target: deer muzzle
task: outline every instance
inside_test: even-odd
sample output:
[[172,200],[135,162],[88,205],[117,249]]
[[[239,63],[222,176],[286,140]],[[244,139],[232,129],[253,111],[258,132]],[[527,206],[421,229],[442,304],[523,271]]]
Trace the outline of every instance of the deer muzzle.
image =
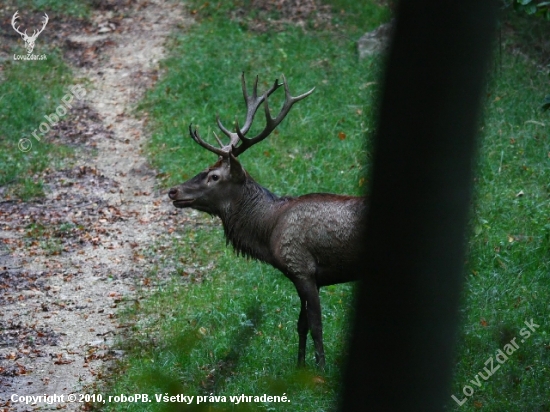
[[182,198],[182,196],[181,191],[177,188],[171,188],[168,193],[169,198],[173,201],[173,205],[178,208],[190,207],[192,203],[193,203],[195,199],[193,198]]

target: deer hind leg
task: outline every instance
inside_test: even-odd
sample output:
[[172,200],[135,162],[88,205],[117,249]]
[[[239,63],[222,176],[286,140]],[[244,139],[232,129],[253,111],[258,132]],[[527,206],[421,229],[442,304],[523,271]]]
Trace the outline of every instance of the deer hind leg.
[[301,306],[297,327],[299,339],[298,362],[298,366],[301,367],[305,366],[305,357],[306,349],[307,335],[309,330],[309,326],[307,314],[307,302],[305,297],[300,294]]
[[324,368],[325,364],[325,358],[323,341],[321,307],[319,293],[319,289],[315,286],[308,299],[307,306],[307,311],[308,321],[312,338],[314,342],[316,363],[320,368]]
[[299,352],[298,359],[299,365],[305,364],[305,357],[307,334],[309,329],[315,346],[315,356],[317,365],[322,368],[325,366],[325,358],[322,334],[322,327],[321,308],[319,294],[319,290],[315,284],[296,285],[301,301],[301,309],[298,323],[299,345]]

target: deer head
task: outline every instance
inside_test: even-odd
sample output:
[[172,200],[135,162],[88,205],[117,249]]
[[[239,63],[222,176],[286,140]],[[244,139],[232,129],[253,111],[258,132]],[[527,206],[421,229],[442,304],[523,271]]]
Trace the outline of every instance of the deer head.
[[[254,145],[265,139],[282,121],[290,110],[293,104],[311,94],[315,88],[294,98],[291,94],[284,75],[282,85],[276,79],[274,83],[263,95],[257,96],[258,78],[257,76],[250,96],[248,92],[243,72],[242,77],[242,90],[247,109],[246,118],[242,129],[235,120],[235,132],[228,130],[217,116],[217,124],[220,129],[229,139],[229,143],[225,145],[214,132],[214,136],[221,147],[216,147],[204,141],[200,136],[197,130],[190,125],[189,130],[191,138],[202,147],[218,155],[218,161],[208,168],[180,186],[170,189],[169,196],[175,206],[179,208],[189,207],[219,216],[225,205],[237,196],[244,182],[248,175],[237,159],[238,156]],[[267,98],[281,86],[284,86],[285,94],[285,100],[281,111],[274,119],[271,115]],[[246,137],[258,109],[263,102],[266,121],[266,127],[254,137]]]
[[16,27],[16,21],[19,17],[18,15],[18,11],[12,16],[12,26],[17,33],[21,35],[26,44],[25,48],[26,48],[28,54],[31,54],[34,48],[36,39],[39,35],[45,28],[49,20],[48,14],[44,13],[43,22],[42,28],[38,31],[34,30],[31,36],[27,35],[26,30],[23,32],[19,31],[20,26]]

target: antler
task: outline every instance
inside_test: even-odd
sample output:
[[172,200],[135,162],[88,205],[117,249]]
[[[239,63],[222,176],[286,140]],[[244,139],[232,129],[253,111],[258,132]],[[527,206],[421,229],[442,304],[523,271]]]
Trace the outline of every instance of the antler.
[[40,33],[44,30],[49,20],[49,17],[45,12],[43,18],[44,19],[42,27],[39,31],[33,30],[33,35],[29,36],[27,34],[27,29],[23,34],[19,29],[20,26],[16,27],[15,25],[16,21],[19,17],[18,15],[18,11],[16,11],[12,18],[12,26],[16,32],[22,36],[30,38],[37,38]]
[[13,15],[11,24],[15,31],[22,36],[26,36],[26,29],[24,33],[23,33],[18,30],[20,26],[16,27],[15,25],[16,21],[19,17],[18,15],[18,11],[15,11],[17,12]]
[[[244,72],[242,74],[242,87],[244,99],[247,107],[247,112],[245,122],[241,129],[236,120],[235,125],[236,132],[229,131],[221,122],[218,115],[217,120],[218,126],[223,133],[230,138],[230,143],[224,146],[216,134],[215,137],[222,148],[217,148],[213,146],[201,139],[196,129],[193,130],[191,124],[189,127],[191,137],[200,145],[210,151],[223,157],[227,157],[231,154],[236,157],[255,144],[266,138],[281,122],[290,110],[293,104],[311,94],[316,88],[312,88],[310,91],[295,97],[291,96],[289,88],[284,75],[282,77],[283,83],[279,84],[277,78],[272,87],[259,97],[257,93],[258,77],[257,75],[253,89],[252,95],[248,95],[245,79]],[[285,92],[285,101],[280,113],[274,118],[271,116],[268,103],[268,98],[273,92],[277,90],[280,86],[284,86]],[[249,138],[245,137],[251,126],[255,115],[259,107],[264,102],[266,121],[266,127],[256,136]],[[238,146],[239,141],[242,143]]]
[[42,27],[35,35],[35,31],[37,30],[33,30],[33,34],[32,37],[36,38],[45,28],[49,20],[49,18],[47,14],[45,12],[43,18],[44,19]]

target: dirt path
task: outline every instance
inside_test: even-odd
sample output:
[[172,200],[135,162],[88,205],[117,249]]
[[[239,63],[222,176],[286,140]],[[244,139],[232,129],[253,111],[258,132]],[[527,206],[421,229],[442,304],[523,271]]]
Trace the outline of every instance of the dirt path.
[[[58,133],[65,142],[77,147],[78,159],[70,168],[55,171],[47,170],[42,177],[47,183],[47,198],[37,203],[0,202],[0,410],[34,410],[48,407],[44,403],[26,406],[8,401],[12,394],[25,395],[62,394],[76,393],[99,378],[107,361],[123,355],[111,349],[111,343],[125,327],[118,324],[115,314],[120,303],[133,298],[136,288],[149,284],[150,266],[143,250],[171,225],[171,219],[177,218],[170,204],[155,186],[155,173],[149,167],[140,149],[145,141],[144,120],[131,117],[132,106],[155,80],[166,37],[174,27],[190,25],[179,6],[163,0],[132,2],[125,18],[113,19],[113,11],[96,11],[92,19],[93,31],[72,36],[66,40],[82,69],[76,69],[77,77],[92,83],[82,83],[88,94],[72,111],[73,117],[59,125]],[[71,410],[79,409],[79,404],[59,404]]]

